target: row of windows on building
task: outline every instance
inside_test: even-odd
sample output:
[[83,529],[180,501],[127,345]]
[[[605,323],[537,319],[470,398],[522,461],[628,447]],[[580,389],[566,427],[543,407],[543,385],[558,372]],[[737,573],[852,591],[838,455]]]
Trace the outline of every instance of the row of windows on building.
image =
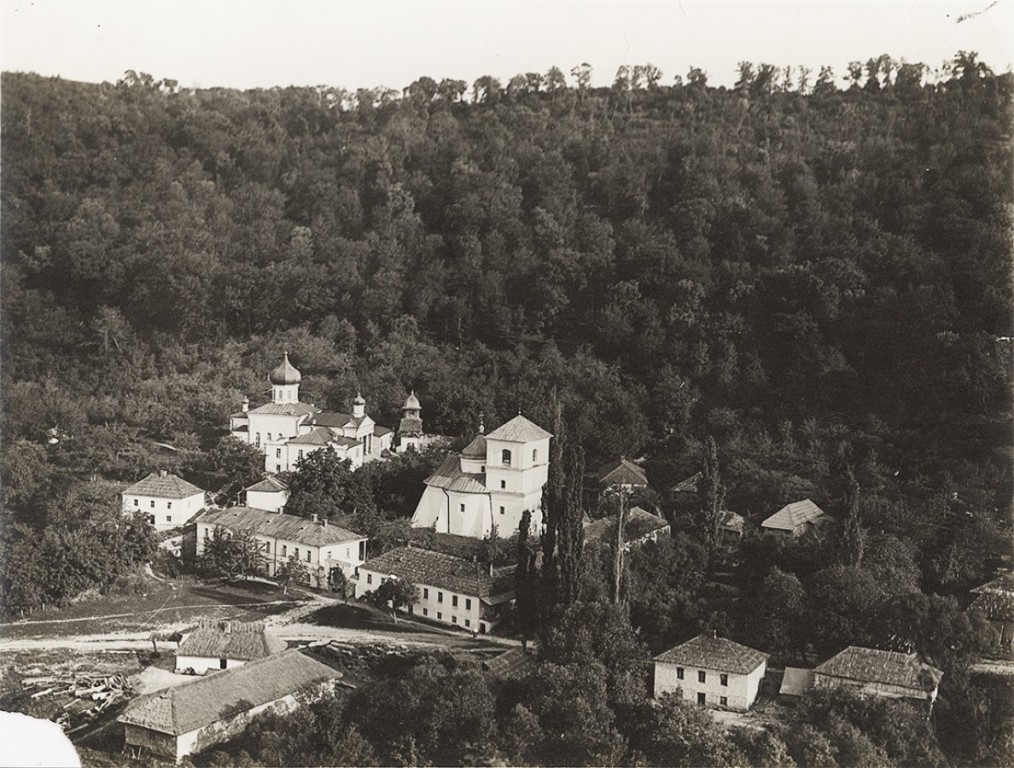
[[[287,549],[287,545],[283,544],[280,547],[280,552],[275,551],[283,558],[288,557]],[[261,548],[266,554],[270,554],[271,546],[269,541],[264,541]],[[305,562],[311,562],[312,551],[308,548],[305,553]],[[300,548],[295,546],[293,554],[296,559],[300,559]],[[207,527],[204,532],[204,537],[206,540],[211,538],[210,531]],[[154,517],[150,518],[154,523]],[[171,518],[167,517],[167,521]]]
[[[707,673],[702,670],[698,670],[698,679],[699,683],[706,683],[707,679]],[[728,687],[728,675],[724,673],[719,674],[720,680],[720,685]],[[684,667],[677,667],[676,672],[677,679],[684,679]]]
[[[466,511],[466,504],[462,502],[459,506],[461,514]],[[499,514],[504,515],[505,513],[505,507],[500,505],[499,510]]]
[[[503,466],[508,467],[512,466],[512,451],[508,449],[502,449],[501,462]],[[533,448],[532,455],[532,462],[538,462],[538,450]]]
[[[150,508],[155,508],[156,504],[155,500],[150,500]],[[170,501],[166,503],[166,509],[172,509],[172,502]],[[134,506],[139,508],[139,499],[134,498]]]
[[[707,698],[705,693],[699,692],[697,695],[697,703],[701,706],[705,706],[707,703]],[[719,696],[719,705],[723,707],[728,706],[728,700],[726,696]]]
[[[459,595],[451,594],[451,607],[455,608],[459,607]],[[436,590],[436,602],[441,605],[444,601],[444,592]],[[430,599],[430,591],[428,587],[422,587],[422,599],[426,600]],[[464,609],[470,611],[472,608],[472,599],[466,597],[464,600]],[[367,585],[373,585],[373,574],[367,572],[366,579]],[[382,578],[381,583],[387,580]],[[456,623],[456,617],[454,617],[454,623]],[[466,627],[468,625],[466,619]]]

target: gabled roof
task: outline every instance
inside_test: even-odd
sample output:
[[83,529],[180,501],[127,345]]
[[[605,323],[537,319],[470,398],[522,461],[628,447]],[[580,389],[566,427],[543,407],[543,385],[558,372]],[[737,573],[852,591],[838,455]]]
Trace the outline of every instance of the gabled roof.
[[892,685],[926,691],[931,691],[938,685],[943,673],[939,670],[920,661],[915,655],[854,646],[850,646],[817,667],[814,671],[820,675],[862,682]]
[[390,433],[394,430],[388,427],[375,424],[373,434],[379,437]]
[[673,492],[696,492],[698,488],[698,484],[702,477],[702,472],[698,472],[693,475],[676,484],[672,489]]
[[281,539],[310,546],[318,547],[363,539],[368,537],[337,525],[326,525],[303,517],[240,506],[211,511],[198,519],[199,523],[223,527],[234,532],[241,531],[266,537]]
[[348,413],[332,412],[318,412],[310,421],[312,425],[335,428],[343,428],[347,426],[358,426],[355,419]]
[[287,646],[286,642],[268,632],[262,622],[248,623],[228,621],[202,620],[200,626],[184,638],[176,652],[177,657],[182,656],[232,659],[246,661],[256,660],[285,650]]
[[987,592],[977,595],[969,606],[968,610],[980,611],[989,619],[1009,622],[1014,621],[1014,593],[1005,593]]
[[293,445],[303,445],[326,446],[330,444],[333,440],[333,435],[329,430],[323,427],[316,427],[306,434],[295,437],[288,440],[286,444]]
[[690,640],[655,657],[655,661],[737,674],[747,674],[753,671],[765,661],[770,655],[718,636],[710,632],[705,632]]
[[248,414],[280,415],[297,416],[303,416],[315,413],[316,409],[309,405],[301,402],[285,403],[277,403],[271,402],[257,407],[250,410]]
[[1014,572],[1004,572],[989,582],[971,590],[972,593],[981,594],[1014,595]]
[[210,675],[139,698],[130,703],[117,721],[177,736],[208,726],[255,707],[275,701],[306,687],[341,677],[340,672],[295,650],[290,650]]
[[825,512],[809,499],[804,500],[786,505],[780,510],[763,521],[760,527],[764,528],[794,531],[800,526],[808,522],[814,522],[827,516]]
[[513,567],[497,570],[491,576],[486,565],[443,553],[412,547],[401,547],[387,552],[364,563],[360,568],[386,575],[391,574],[420,586],[427,586],[445,589],[459,594],[476,596],[482,598],[511,597],[514,590]]
[[719,512],[721,516],[719,524],[721,528],[738,532],[742,532],[746,520],[740,515],[734,512],[727,510],[723,510]]
[[537,425],[519,413],[516,417],[486,435],[486,440],[497,440],[509,442],[525,443],[542,440],[553,436],[552,434]]
[[452,455],[448,455],[438,468],[423,482],[427,485],[467,493],[487,493],[488,490],[484,483],[484,476],[480,474],[465,473],[461,471],[459,457]]
[[625,458],[622,457],[605,465],[599,469],[595,476],[600,485],[628,485],[647,486],[648,482],[645,472],[637,465]]
[[[635,506],[627,512],[624,527],[624,542],[631,542],[670,525],[666,520],[643,509]],[[585,542],[611,541],[615,539],[616,527],[615,515],[584,523],[584,530]]]
[[283,492],[289,489],[284,483],[272,476],[268,476],[256,483],[244,489],[246,492]]
[[534,657],[519,647],[514,647],[482,663],[483,668],[488,672],[498,677],[516,679],[523,677],[528,670],[534,666]]
[[201,489],[174,474],[153,472],[148,476],[124,490],[124,494],[151,496],[158,498],[181,499],[205,492]]

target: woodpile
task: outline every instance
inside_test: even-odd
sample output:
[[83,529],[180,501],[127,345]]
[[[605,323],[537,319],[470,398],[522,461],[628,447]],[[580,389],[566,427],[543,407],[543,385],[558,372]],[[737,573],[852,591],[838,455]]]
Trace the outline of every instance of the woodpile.
[[49,702],[59,713],[55,721],[70,733],[88,724],[91,719],[103,712],[116,702],[123,700],[132,693],[131,689],[125,677],[119,674],[101,675],[90,674],[59,673],[21,678],[21,683],[24,691],[37,700],[52,698]]

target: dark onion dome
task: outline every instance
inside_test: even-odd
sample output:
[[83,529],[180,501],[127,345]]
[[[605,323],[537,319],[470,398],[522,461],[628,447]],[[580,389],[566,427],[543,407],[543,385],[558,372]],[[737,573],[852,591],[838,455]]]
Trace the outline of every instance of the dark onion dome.
[[413,389],[402,407],[402,410],[420,410],[421,408],[420,402],[416,396]]
[[269,378],[271,384],[276,385],[288,385],[299,384],[301,381],[301,373],[290,363],[286,352],[282,363],[270,373]]

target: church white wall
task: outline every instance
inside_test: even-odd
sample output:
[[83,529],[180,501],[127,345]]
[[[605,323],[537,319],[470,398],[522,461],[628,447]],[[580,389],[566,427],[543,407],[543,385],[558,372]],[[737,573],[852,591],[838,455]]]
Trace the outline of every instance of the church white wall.
[[447,528],[447,497],[442,489],[431,486],[427,486],[424,491],[411,521],[412,527],[420,528],[435,527],[437,531],[446,532]]

